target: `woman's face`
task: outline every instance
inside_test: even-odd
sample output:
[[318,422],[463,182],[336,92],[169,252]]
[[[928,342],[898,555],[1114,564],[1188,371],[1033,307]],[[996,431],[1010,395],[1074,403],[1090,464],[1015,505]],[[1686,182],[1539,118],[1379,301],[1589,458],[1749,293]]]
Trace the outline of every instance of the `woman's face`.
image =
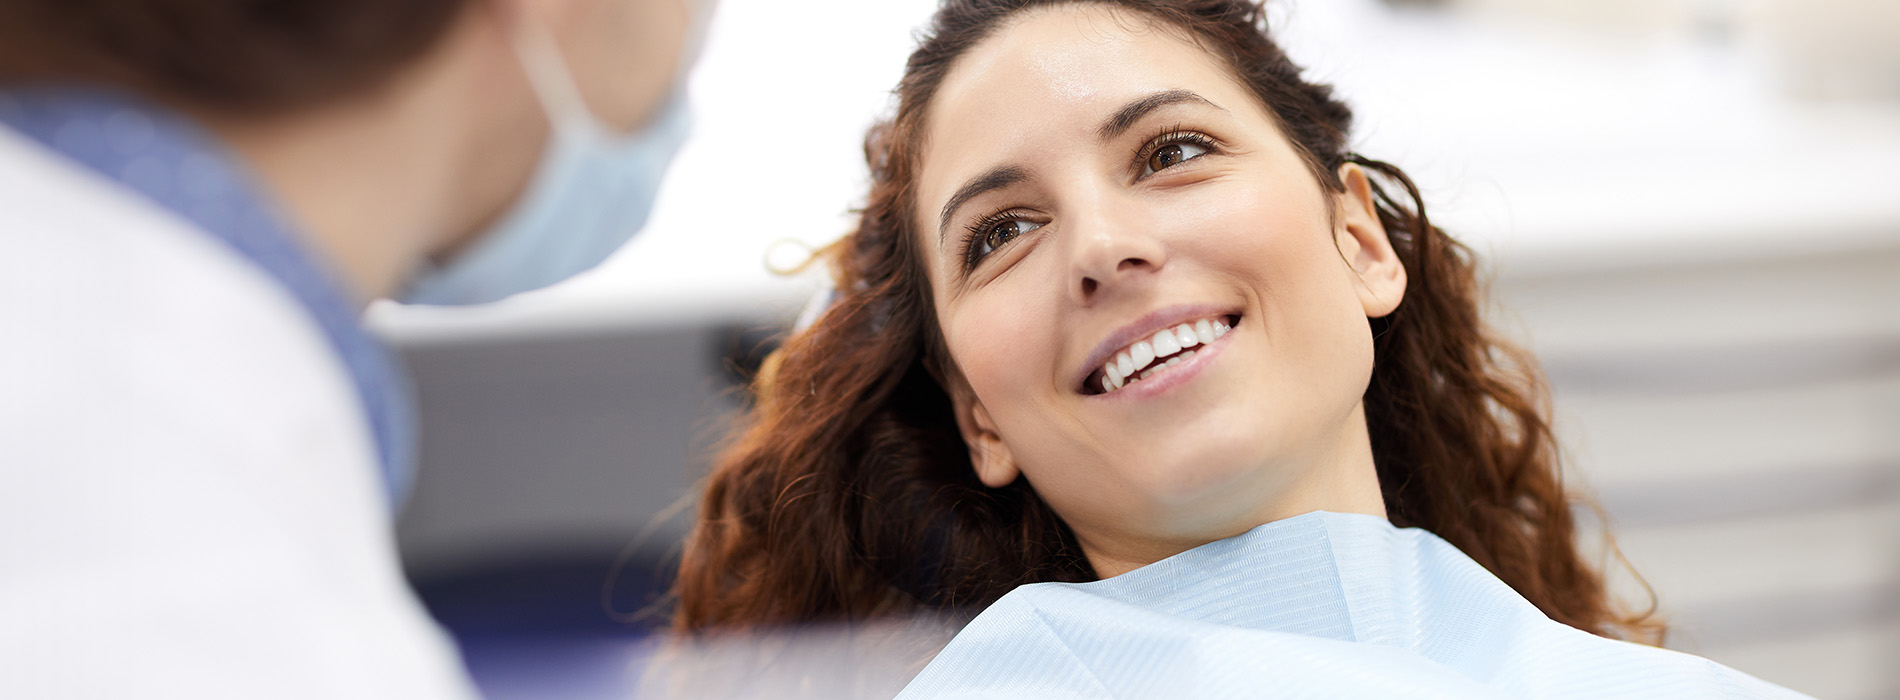
[[1071,527],[1101,574],[1111,575],[1268,521],[1320,508],[1383,514],[1360,405],[1374,359],[1367,317],[1390,313],[1403,293],[1404,275],[1369,204],[1363,173],[1348,165],[1345,195],[1324,190],[1251,92],[1216,58],[1177,32],[1133,14],[1092,4],[1027,11],[960,58],[928,108],[914,221],[954,373],[951,389],[978,474],[994,487],[1024,475]]

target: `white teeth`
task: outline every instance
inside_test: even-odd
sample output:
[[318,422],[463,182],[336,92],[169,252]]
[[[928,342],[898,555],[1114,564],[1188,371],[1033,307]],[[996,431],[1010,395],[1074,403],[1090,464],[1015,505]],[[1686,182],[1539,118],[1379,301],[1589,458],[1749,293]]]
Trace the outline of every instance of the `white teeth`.
[[1182,348],[1189,348],[1194,346],[1200,344],[1200,339],[1191,325],[1183,324],[1173,330]]
[[1193,356],[1195,351],[1188,348],[1209,344],[1228,333],[1232,328],[1222,319],[1202,319],[1190,324],[1184,323],[1173,328],[1160,331],[1149,338],[1136,342],[1106,362],[1102,369],[1101,387],[1104,393],[1117,390],[1135,381],[1145,379],[1161,369],[1173,366]]
[[1130,347],[1128,353],[1131,359],[1131,368],[1138,368],[1145,367],[1155,359],[1156,353],[1153,347],[1146,341],[1138,341]]
[[1171,330],[1163,330],[1155,334],[1151,340],[1156,357],[1166,357],[1177,353],[1182,349],[1177,338]]

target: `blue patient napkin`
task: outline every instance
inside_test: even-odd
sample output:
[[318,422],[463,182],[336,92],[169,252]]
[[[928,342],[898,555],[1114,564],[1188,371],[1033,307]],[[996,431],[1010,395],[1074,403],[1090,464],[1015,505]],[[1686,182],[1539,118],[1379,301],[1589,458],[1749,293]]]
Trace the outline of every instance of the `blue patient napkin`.
[[1551,620],[1500,580],[1447,542],[1421,529],[1400,529],[1374,516],[1315,512],[1265,525],[1110,579],[1082,584],[1048,583],[1024,586],[1005,596],[973,621],[899,696],[902,700],[933,698],[1608,698],[1799,698],[1804,696],[1692,655],[1599,637]]

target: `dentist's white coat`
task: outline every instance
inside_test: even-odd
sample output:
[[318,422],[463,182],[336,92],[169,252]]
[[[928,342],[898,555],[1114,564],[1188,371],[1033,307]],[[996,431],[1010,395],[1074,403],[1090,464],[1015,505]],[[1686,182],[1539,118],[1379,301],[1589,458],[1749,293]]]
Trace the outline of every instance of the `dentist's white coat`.
[[347,371],[303,308],[273,280],[191,224],[0,126],[0,698],[243,698],[460,698],[474,695],[451,644],[422,609],[400,575],[374,442]]

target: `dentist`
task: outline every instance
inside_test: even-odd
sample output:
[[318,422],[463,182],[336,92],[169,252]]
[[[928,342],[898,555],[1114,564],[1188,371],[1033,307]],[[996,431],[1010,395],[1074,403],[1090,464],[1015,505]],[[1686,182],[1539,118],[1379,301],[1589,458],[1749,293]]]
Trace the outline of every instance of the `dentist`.
[[415,441],[411,404],[400,368],[358,322],[362,308],[377,297],[432,304],[479,304],[552,284],[596,265],[643,225],[664,169],[684,137],[683,77],[693,61],[711,0],[334,0],[276,3],[248,0],[14,0],[0,5],[0,698],[460,698],[474,695],[451,645],[404,584],[391,537],[392,515],[409,481]]

